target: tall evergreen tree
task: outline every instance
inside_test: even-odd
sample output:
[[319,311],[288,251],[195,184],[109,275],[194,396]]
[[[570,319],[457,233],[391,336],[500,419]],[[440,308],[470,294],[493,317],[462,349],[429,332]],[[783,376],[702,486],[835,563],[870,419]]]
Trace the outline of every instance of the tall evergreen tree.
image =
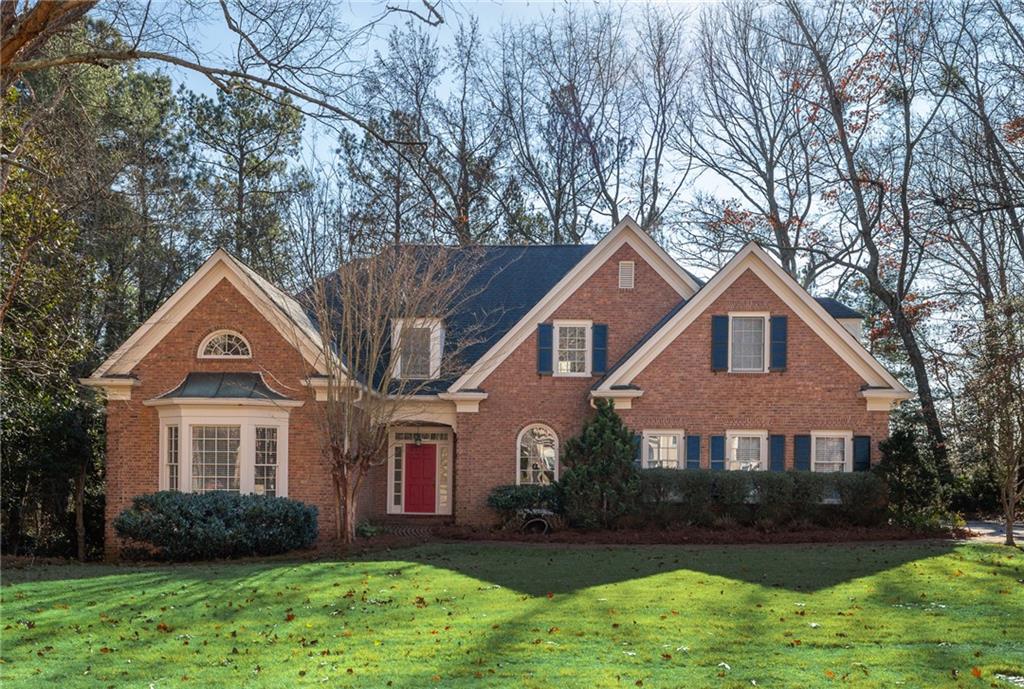
[[293,178],[287,174],[289,158],[298,152],[303,125],[303,116],[286,96],[276,97],[238,81],[232,81],[228,91],[218,91],[216,99],[197,94],[188,94],[185,99],[189,120],[188,131],[201,150],[204,177],[200,186],[209,199],[213,243],[227,248],[269,279],[281,281],[285,278],[290,263],[283,235],[282,215]]

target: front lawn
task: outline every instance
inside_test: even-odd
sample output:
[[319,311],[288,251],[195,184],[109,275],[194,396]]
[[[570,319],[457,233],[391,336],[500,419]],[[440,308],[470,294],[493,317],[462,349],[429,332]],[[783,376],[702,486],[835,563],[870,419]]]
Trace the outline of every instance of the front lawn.
[[148,567],[56,566],[7,571],[2,594],[3,629],[0,677],[4,687],[476,687],[882,687],[1013,686],[995,675],[1024,675],[1024,554],[1001,546],[930,543],[692,547],[508,546],[465,544],[432,544],[343,562],[282,562]]

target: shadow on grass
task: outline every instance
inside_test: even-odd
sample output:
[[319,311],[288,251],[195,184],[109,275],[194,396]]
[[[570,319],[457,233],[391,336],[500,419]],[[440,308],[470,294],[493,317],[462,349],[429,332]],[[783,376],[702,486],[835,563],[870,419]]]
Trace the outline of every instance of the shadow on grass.
[[[393,553],[403,559],[446,569],[535,596],[551,593],[568,593],[587,588],[637,579],[678,570],[684,570],[781,589],[812,592],[902,566],[906,563],[949,553],[956,547],[952,542],[903,542],[890,544],[821,544],[701,547],[657,546],[631,547],[627,546],[541,547],[493,545],[429,546]],[[622,557],[624,551],[632,556]]]
[[[385,561],[420,564],[445,569],[530,595],[542,596],[548,593],[568,593],[587,588],[626,581],[683,569],[774,588],[811,592],[901,566],[909,562],[949,553],[956,547],[956,543],[935,541],[887,543],[707,546],[550,546],[479,544],[433,544],[369,555],[346,561],[319,561],[319,565],[368,564]],[[7,570],[4,577],[4,585],[49,581],[74,581],[77,598],[93,590],[98,596],[118,578],[132,576],[132,584],[141,594],[148,586],[161,586],[173,581],[183,582],[242,581],[254,576],[281,575],[292,568],[316,564],[307,559],[257,561],[138,565],[53,565]]]

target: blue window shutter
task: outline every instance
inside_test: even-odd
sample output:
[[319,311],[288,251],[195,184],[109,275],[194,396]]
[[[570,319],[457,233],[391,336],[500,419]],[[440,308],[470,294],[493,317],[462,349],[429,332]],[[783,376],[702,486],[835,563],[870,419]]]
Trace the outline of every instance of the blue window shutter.
[[701,438],[699,435],[688,435],[686,438],[686,469],[700,469],[700,460]]
[[770,470],[777,472],[784,471],[785,465],[784,457],[785,439],[785,435],[771,435],[769,438],[769,448]]
[[809,471],[811,467],[811,437],[808,435],[798,435],[794,437],[794,469],[804,471]]
[[788,325],[787,316],[771,316],[770,321],[770,370],[775,371],[784,371],[787,366],[787,347]]
[[643,467],[642,456],[642,451],[643,447],[642,436],[639,432],[633,435],[634,455],[634,461],[637,467]]
[[868,471],[870,467],[871,436],[854,436],[853,441],[853,471]]
[[713,371],[724,371],[728,370],[728,352],[729,318],[727,315],[713,315],[712,319],[711,332],[712,336],[711,349],[711,367]]
[[712,436],[710,440],[710,468],[713,470],[725,470],[725,436]]
[[543,323],[538,325],[537,336],[538,347],[537,350],[537,371],[539,375],[552,375],[553,371],[553,324]]
[[607,370],[607,360],[608,326],[605,324],[592,324],[592,373],[596,375],[604,375]]

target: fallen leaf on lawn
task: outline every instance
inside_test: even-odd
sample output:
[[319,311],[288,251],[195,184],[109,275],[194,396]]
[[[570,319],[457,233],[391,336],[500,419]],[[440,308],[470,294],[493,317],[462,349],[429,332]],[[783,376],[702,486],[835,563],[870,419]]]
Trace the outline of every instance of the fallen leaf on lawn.
[[977,667],[972,667],[971,674],[976,678],[980,679],[982,675],[982,671]]
[[285,621],[289,622],[294,621],[295,617],[294,613],[288,613],[285,617]]

